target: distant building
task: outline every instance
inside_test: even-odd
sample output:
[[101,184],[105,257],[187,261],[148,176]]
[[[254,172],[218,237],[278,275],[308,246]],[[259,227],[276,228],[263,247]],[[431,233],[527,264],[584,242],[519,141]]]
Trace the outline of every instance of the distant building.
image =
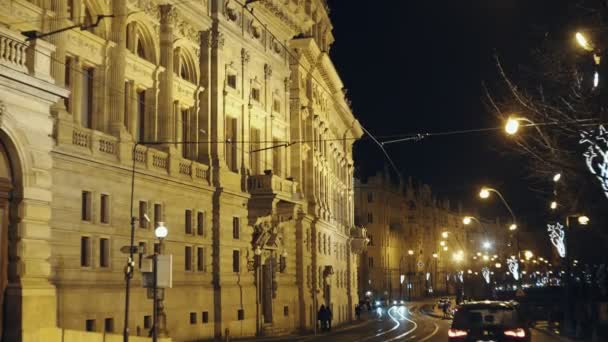
[[[363,253],[359,267],[359,284],[360,296],[370,295],[376,299],[396,300],[419,297],[433,293],[446,293],[446,285],[453,293],[458,286],[458,271],[467,271],[467,266],[475,264],[474,257],[486,235],[479,224],[464,225],[463,218],[468,214],[460,207],[454,211],[448,200],[439,201],[432,195],[430,186],[423,184],[414,185],[410,177],[407,184],[393,181],[386,172],[369,177],[364,181],[355,181],[355,218],[356,224],[366,228],[369,241],[368,249]],[[485,227],[491,232],[497,231],[497,223],[483,221]],[[453,260],[453,255],[463,251],[463,259],[460,263]],[[441,234],[447,233],[447,238]]]

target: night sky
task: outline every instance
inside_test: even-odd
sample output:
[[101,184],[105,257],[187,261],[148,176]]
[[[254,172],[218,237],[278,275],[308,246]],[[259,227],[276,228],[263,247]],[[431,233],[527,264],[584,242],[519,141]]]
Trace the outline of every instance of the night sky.
[[[493,57],[496,52],[507,68],[513,69],[528,58],[530,50],[543,34],[543,23],[553,20],[562,9],[557,5],[563,1],[529,0],[399,1],[361,2],[329,0],[336,41],[331,49],[331,55],[348,91],[356,117],[369,131],[378,136],[413,133],[438,132],[502,126],[501,122],[483,104],[483,83],[497,82],[498,77]],[[430,184],[435,194],[450,198],[453,202],[462,201],[466,207],[480,209],[483,215],[507,215],[498,200],[481,204],[476,197],[481,185],[498,188],[511,204],[518,218],[531,220],[538,210],[546,210],[547,202],[535,197],[528,188],[524,160],[518,156],[506,155],[508,140],[501,131],[492,132],[436,137],[421,141],[388,145],[387,149],[403,175]],[[361,176],[383,168],[384,161],[378,147],[364,139],[355,146],[355,157]]]

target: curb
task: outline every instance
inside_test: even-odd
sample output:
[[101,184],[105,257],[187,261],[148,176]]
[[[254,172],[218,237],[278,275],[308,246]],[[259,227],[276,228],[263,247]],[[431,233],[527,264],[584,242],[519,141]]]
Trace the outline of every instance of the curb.
[[559,335],[555,333],[548,330],[535,327],[532,328],[532,329],[545,335],[549,336],[558,341],[570,342],[575,341],[575,340],[565,337]]

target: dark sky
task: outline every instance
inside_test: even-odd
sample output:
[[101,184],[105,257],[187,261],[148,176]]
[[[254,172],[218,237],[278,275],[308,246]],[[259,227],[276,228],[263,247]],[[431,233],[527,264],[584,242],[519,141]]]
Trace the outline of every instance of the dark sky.
[[[424,132],[448,131],[500,126],[501,122],[482,105],[482,82],[496,82],[497,76],[493,56],[496,52],[508,67],[515,66],[525,60],[541,31],[537,24],[552,20],[562,1],[533,0],[363,1],[329,0],[336,41],[332,48],[331,55],[349,92],[355,114],[362,124],[374,134],[380,136]],[[476,195],[481,184],[498,188],[512,205],[517,214],[524,218],[542,208],[546,208],[547,203],[533,197],[524,178],[525,170],[522,158],[503,156],[507,139],[502,132],[480,133],[429,138],[420,142],[389,145],[387,149],[404,176],[411,176],[432,186],[434,192],[450,198],[455,202],[460,199],[468,206],[476,206],[489,215],[488,207],[502,208],[498,200],[488,204],[478,202]],[[358,142],[355,151],[356,161],[364,173],[383,168],[380,151],[368,141]]]

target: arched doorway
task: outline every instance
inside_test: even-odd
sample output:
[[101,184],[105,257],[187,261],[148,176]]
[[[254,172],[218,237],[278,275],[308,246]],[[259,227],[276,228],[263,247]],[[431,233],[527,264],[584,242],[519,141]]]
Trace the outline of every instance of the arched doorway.
[[8,273],[9,255],[8,251],[9,243],[9,234],[8,230],[10,202],[13,189],[13,172],[9,156],[4,144],[0,141],[0,337],[2,337],[4,332],[5,312],[5,294],[8,283]]

